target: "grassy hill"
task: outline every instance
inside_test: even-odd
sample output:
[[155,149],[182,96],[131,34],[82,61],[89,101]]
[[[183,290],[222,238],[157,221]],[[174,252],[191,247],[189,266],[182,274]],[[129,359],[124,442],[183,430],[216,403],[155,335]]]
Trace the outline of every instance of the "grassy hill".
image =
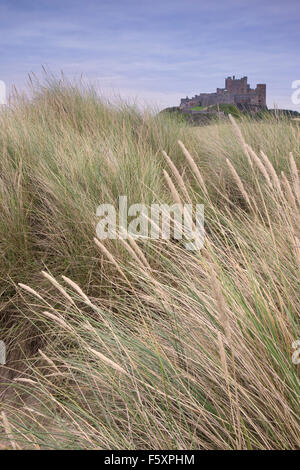
[[217,105],[203,106],[198,106],[191,108],[196,111],[218,112],[222,112],[227,115],[231,114],[231,115],[235,116],[239,116],[241,114],[241,110],[236,106],[231,104],[221,104]]
[[[101,102],[92,90],[79,89],[69,84],[53,82],[36,90],[33,101],[20,100],[0,115],[0,241],[1,339],[6,342],[8,354],[6,366],[0,366],[0,447],[11,449],[291,449],[299,448],[299,367],[292,362],[293,342],[299,338],[300,200],[300,128],[286,117],[266,116],[257,121],[242,115],[238,121],[227,119],[199,128],[189,126],[177,115],[143,113],[125,104],[114,106]],[[108,240],[95,242],[96,208],[101,203],[118,204],[118,195],[128,195],[128,204],[172,203],[176,201],[204,204],[206,237],[203,250],[187,251],[183,242],[172,240]]]
[[167,108],[161,112],[164,114],[170,114],[185,121],[190,124],[197,125],[209,124],[218,119],[218,113],[220,112],[227,117],[231,115],[237,119],[243,116],[246,117],[250,117],[253,119],[267,119],[270,117],[278,118],[295,119],[300,118],[300,113],[292,110],[278,109],[264,109],[257,112],[252,111],[246,106],[242,107],[231,104],[218,104],[220,105],[199,106],[192,107],[191,110],[205,112],[205,114],[194,114],[192,115],[185,112],[178,107]]

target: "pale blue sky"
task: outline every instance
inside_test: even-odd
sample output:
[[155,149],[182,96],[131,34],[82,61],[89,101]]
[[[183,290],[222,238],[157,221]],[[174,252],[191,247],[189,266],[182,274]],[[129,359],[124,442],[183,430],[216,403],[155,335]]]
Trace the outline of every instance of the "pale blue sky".
[[249,76],[250,84],[267,83],[268,106],[272,107],[275,101],[280,107],[300,110],[291,101],[291,82],[300,78],[299,60],[300,52],[300,4],[299,0],[209,0],[83,0],[0,0],[0,80],[4,80],[10,88],[13,83],[22,89],[25,85],[27,73],[33,72],[41,76],[41,64],[55,73],[63,70],[68,77],[79,77],[82,73],[106,94],[116,93],[160,106],[178,105],[180,97],[201,92],[214,91],[216,87],[223,87],[225,75]]

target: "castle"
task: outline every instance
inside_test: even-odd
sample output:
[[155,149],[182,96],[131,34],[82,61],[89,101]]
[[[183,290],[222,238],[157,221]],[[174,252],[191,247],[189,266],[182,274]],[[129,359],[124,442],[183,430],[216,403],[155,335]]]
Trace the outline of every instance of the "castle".
[[226,104],[233,104],[242,107],[250,108],[256,110],[266,107],[266,84],[257,84],[255,89],[251,89],[249,84],[247,82],[247,76],[237,80],[234,76],[225,78],[225,88],[217,88],[216,93],[201,93],[191,98],[191,99],[187,97],[181,100],[180,107],[183,111],[187,111],[194,107],[199,107],[197,106],[206,107],[211,105]]

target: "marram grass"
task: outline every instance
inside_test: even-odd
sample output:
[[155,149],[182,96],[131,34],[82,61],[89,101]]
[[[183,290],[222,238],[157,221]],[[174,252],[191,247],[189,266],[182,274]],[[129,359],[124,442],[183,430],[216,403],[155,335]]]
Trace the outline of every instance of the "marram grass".
[[[300,158],[300,127],[287,119],[266,118],[262,120],[243,119],[217,122],[205,127],[193,128],[166,116],[142,112],[125,104],[114,106],[101,102],[91,90],[85,91],[69,85],[51,83],[36,92],[32,100],[17,100],[11,108],[0,115],[0,237],[1,339],[7,343],[8,356],[6,366],[1,368],[0,447],[10,449],[294,449],[300,448],[299,393],[299,366],[292,362],[292,342],[299,338],[300,206],[299,164]],[[178,202],[204,203],[206,236],[203,249],[197,252],[186,252],[183,244],[162,240],[95,241],[96,206],[102,203],[117,203],[119,195],[128,195],[129,203]]]

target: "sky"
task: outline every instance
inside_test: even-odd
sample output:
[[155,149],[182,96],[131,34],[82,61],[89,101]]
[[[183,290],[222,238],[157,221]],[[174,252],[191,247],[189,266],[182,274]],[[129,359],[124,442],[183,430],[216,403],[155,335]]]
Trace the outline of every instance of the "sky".
[[120,95],[125,98],[160,108],[179,105],[180,98],[204,92],[214,92],[217,87],[224,87],[225,76],[248,76],[248,81],[252,87],[259,83],[267,83],[267,103],[270,108],[276,105],[282,108],[300,110],[300,106],[292,103],[292,82],[300,79],[299,59],[300,55],[300,0],[93,0],[0,0],[0,79],[6,83],[8,91],[14,85],[20,90],[25,90],[29,72],[42,77],[42,66],[56,75],[63,71],[68,78],[78,80],[83,73],[84,80],[91,83],[106,96]]

